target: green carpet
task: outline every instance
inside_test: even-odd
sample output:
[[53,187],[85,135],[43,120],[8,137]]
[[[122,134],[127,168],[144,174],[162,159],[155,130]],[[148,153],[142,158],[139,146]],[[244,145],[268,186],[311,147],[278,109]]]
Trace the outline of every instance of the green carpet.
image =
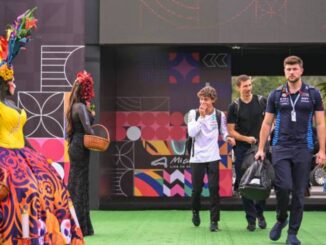
[[[86,244],[103,245],[128,244],[126,245],[147,244],[159,245],[164,244],[181,244],[226,245],[233,244],[242,245],[285,244],[287,228],[282,232],[282,237],[276,242],[269,240],[268,236],[269,232],[275,221],[275,212],[266,212],[265,215],[268,226],[266,230],[262,230],[258,228],[255,232],[248,232],[245,228],[247,224],[245,220],[244,213],[239,211],[223,211],[221,214],[221,220],[219,223],[220,231],[211,233],[208,229],[209,225],[209,215],[208,211],[201,211],[201,223],[200,227],[193,227],[191,220],[191,211],[178,211],[172,210],[170,211],[91,211],[91,217],[95,232],[95,236],[85,237]],[[298,237],[301,241],[303,245],[319,245],[326,244],[325,226],[326,218],[326,212],[310,212],[306,211]]]

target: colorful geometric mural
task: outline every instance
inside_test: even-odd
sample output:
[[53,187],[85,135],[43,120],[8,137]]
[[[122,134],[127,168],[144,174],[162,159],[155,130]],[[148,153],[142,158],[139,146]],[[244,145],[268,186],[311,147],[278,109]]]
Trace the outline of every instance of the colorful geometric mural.
[[[159,197],[163,196],[168,197],[190,197],[192,189],[191,170],[192,169],[176,170],[167,169],[163,170],[143,169],[134,169],[134,195],[138,197]],[[220,191],[219,189],[220,196],[228,196],[232,195],[232,170],[220,170]],[[209,196],[208,183],[208,179],[207,174],[205,174],[203,187],[202,196],[207,197]]]
[[169,56],[169,63],[170,67],[169,74],[169,83],[171,84],[182,83],[186,83],[190,81],[192,83],[200,83],[200,71],[199,67],[200,55],[198,52],[192,53],[180,53],[172,52],[168,54]]
[[[137,64],[137,72],[133,73],[133,65],[129,64],[129,60],[120,60],[122,66],[128,67],[128,73],[121,75],[116,97],[117,110],[115,114],[115,124],[116,160],[112,178],[114,177],[112,195],[119,195],[141,197],[190,197],[192,188],[190,163],[188,159],[184,154],[187,126],[185,122],[186,115],[189,110],[198,106],[197,91],[208,82],[213,86],[219,88],[223,87],[221,98],[231,93],[229,66],[226,62],[224,67],[216,66],[207,66],[207,62],[202,63],[202,58],[210,54],[217,54],[221,52],[199,50],[195,52],[153,52],[151,57],[144,53],[135,54],[133,62]],[[221,160],[220,168],[220,196],[232,196],[232,172],[231,147],[226,143],[219,140]],[[205,174],[204,186],[202,196],[208,196],[208,180]],[[133,189],[132,195],[127,189],[132,183]],[[127,83],[128,77],[140,79],[133,79],[133,83]],[[229,54],[223,53],[226,61]],[[218,108],[226,111],[226,106],[222,107]],[[222,106],[229,103],[223,101]]]
[[164,183],[163,188],[163,192],[165,196],[171,197],[175,196],[179,196],[183,197],[185,192],[184,189],[184,175],[181,170],[164,170],[163,175]]

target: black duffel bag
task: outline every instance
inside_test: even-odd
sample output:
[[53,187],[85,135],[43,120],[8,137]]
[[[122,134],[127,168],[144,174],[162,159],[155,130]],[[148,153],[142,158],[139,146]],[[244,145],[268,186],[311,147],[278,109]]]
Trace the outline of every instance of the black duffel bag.
[[274,171],[272,166],[269,160],[265,159],[264,161],[258,160],[253,162],[248,168],[240,180],[239,189],[240,194],[245,198],[258,201],[259,200],[264,200],[269,197],[272,187],[274,179]]
[[244,153],[243,157],[243,161],[241,165],[241,170],[244,171],[248,169],[255,161],[255,155],[258,150],[258,146],[256,145],[251,145],[251,147]]

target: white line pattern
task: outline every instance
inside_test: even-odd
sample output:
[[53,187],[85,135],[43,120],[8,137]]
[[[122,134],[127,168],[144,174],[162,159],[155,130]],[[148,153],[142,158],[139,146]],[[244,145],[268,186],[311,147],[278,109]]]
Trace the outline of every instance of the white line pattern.
[[[64,88],[72,86],[73,81],[69,81],[66,75],[66,65],[69,58],[73,53],[80,49],[85,47],[82,45],[41,45],[41,72],[40,76],[41,86],[41,91],[48,90],[45,88]],[[65,85],[54,85],[54,81],[65,81]],[[50,78],[45,75],[48,74],[56,74],[56,76]],[[53,71],[53,68],[50,69],[49,67],[53,67],[62,68],[55,71]]]

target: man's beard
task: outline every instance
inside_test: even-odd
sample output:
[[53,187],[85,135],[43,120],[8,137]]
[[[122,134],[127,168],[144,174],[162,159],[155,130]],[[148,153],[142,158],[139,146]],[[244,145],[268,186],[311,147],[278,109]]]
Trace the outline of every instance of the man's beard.
[[297,78],[293,80],[287,80],[291,83],[295,83],[299,81],[300,79],[301,78]]
[[252,91],[248,91],[244,93],[245,98],[246,97],[250,97],[252,93]]

